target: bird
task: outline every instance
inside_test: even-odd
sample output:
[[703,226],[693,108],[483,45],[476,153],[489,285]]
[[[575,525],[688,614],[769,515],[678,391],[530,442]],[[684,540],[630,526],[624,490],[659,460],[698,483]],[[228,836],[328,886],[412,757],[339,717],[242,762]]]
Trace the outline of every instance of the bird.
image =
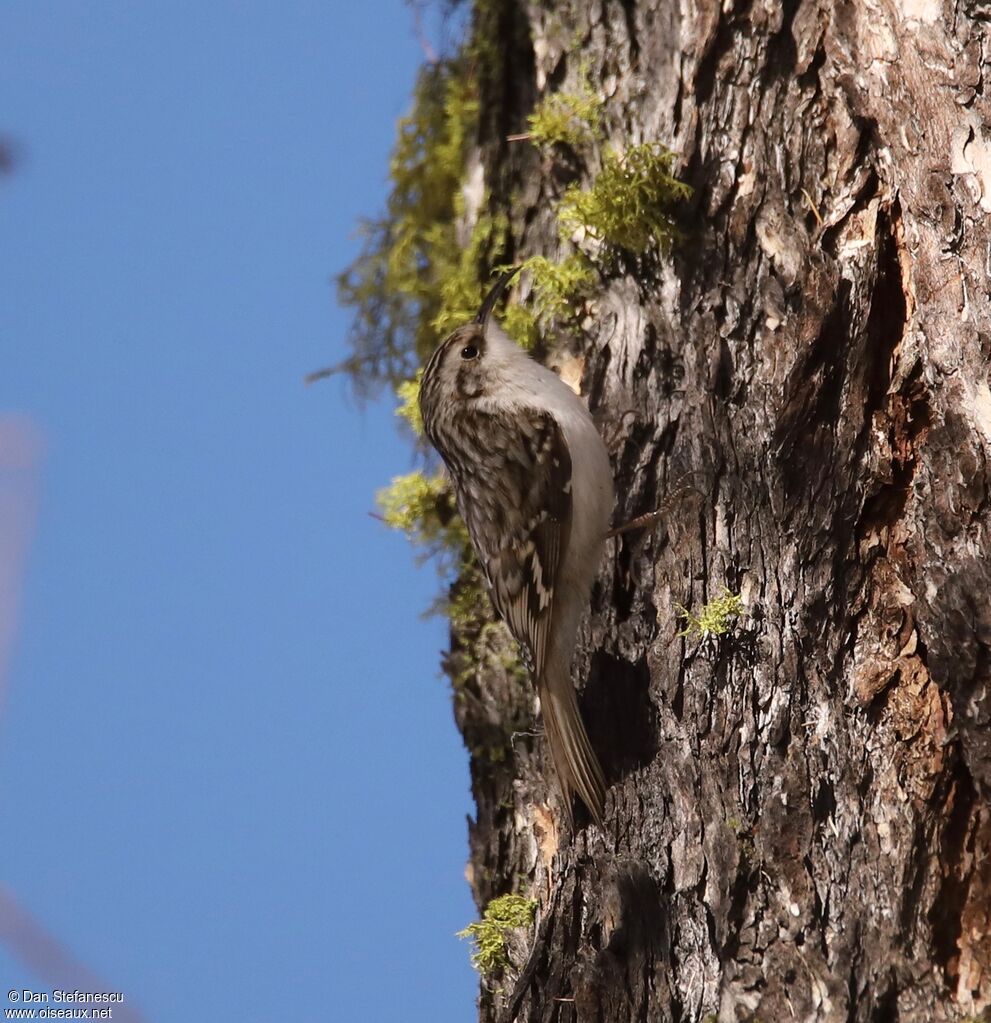
[[550,369],[540,364],[506,335],[491,313],[519,266],[503,273],[484,299],[474,320],[453,330],[437,347],[425,365],[418,396],[425,434],[447,467],[459,511],[479,560],[494,607],[520,646],[536,687],[545,734],[569,819],[573,824],[572,798],[576,793],[598,825],[603,823],[606,780],[582,719],[570,671],[577,635],[606,542],[615,499],[609,454],[583,400]]

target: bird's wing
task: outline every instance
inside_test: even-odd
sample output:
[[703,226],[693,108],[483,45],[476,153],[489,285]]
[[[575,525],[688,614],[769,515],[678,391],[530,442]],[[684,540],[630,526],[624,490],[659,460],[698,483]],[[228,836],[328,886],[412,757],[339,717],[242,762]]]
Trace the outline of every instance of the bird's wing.
[[571,523],[571,457],[561,429],[551,414],[537,409],[505,413],[490,413],[492,420],[480,433],[485,451],[475,470],[485,486],[458,486],[463,502],[461,512],[487,578],[493,604],[529,657],[532,672],[539,678],[544,668],[554,603],[554,590]]

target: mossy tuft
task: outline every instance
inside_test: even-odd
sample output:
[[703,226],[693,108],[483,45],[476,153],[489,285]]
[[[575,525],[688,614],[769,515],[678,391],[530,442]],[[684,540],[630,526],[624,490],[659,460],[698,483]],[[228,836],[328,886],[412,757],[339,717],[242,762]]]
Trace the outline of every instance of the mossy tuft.
[[412,379],[400,382],[396,389],[396,393],[399,403],[395,411],[397,415],[405,421],[417,438],[422,437],[424,433],[424,429],[419,402],[420,387],[424,368],[420,368]]
[[531,257],[522,264],[523,271],[531,274],[533,293],[534,316],[540,325],[545,326],[555,322],[565,322],[575,319],[578,300],[584,292],[589,290],[596,276],[593,266],[584,254],[576,251],[557,264],[542,256]]
[[725,634],[731,627],[732,621],[745,612],[741,596],[724,587],[722,595],[706,603],[697,614],[680,605],[676,608],[678,617],[686,622],[685,627],[677,635],[684,637],[696,637],[701,640]]
[[338,302],[355,310],[349,337],[353,355],[338,368],[347,371],[358,389],[368,394],[385,381],[395,386],[410,378],[437,342],[434,322],[443,308],[445,283],[459,272],[462,256],[454,225],[464,212],[461,188],[468,149],[477,135],[478,111],[477,86],[463,57],[455,57],[425,66],[420,72],[410,113],[399,121],[390,167],[391,189],[385,212],[379,219],[363,221],[359,231],[363,246],[357,258],[337,279]]
[[665,252],[680,235],[672,215],[677,203],[691,195],[690,187],[673,176],[674,154],[655,142],[632,146],[621,154],[613,150],[605,152],[602,168],[589,189],[583,189],[576,184],[568,187],[560,203],[559,218],[563,233],[570,234],[577,228],[583,229],[591,238],[635,256],[643,255],[651,246]]
[[502,971],[509,965],[507,950],[508,931],[518,928],[530,928],[534,922],[537,905],[536,901],[519,895],[505,895],[492,900],[485,909],[482,920],[471,923],[463,930],[457,933],[458,937],[472,940],[475,946],[471,957],[473,966],[486,976]]
[[546,95],[536,106],[528,119],[529,133],[531,139],[537,147],[546,148],[559,143],[576,149],[595,142],[601,137],[604,117],[603,100],[590,83],[587,69],[583,68],[577,90],[572,92],[564,90]]
[[461,519],[455,513],[453,499],[447,479],[440,473],[427,475],[420,470],[393,478],[389,486],[379,491],[376,497],[384,522],[391,527],[403,531],[414,545],[420,548],[425,556],[467,548],[467,535]]

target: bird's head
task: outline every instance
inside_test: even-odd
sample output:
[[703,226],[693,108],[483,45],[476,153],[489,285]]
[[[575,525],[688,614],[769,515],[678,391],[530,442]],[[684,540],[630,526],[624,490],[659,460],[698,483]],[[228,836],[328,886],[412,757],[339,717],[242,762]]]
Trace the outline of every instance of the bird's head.
[[[517,267],[503,273],[485,298],[474,320],[456,329],[442,341],[426,365],[420,389],[421,411],[426,424],[430,423],[442,402],[467,401],[483,395],[505,353],[507,339],[491,320],[493,310],[504,290],[521,268]],[[507,342],[518,352],[514,344]]]

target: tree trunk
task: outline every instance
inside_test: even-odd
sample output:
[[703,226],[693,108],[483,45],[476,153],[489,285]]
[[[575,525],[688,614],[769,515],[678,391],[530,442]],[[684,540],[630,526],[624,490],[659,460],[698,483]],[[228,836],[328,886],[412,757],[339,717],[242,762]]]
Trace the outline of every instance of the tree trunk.
[[[538,900],[537,926],[502,978],[483,978],[479,1017],[485,1021],[933,1021],[981,1018],[991,1004],[991,532],[989,528],[991,183],[988,5],[980,0],[630,0],[492,4],[505,75],[483,84],[480,153],[493,203],[509,208],[520,254],[557,249],[551,205],[561,183],[533,146],[512,141],[537,97],[576,73],[579,60],[606,98],[609,144],[659,141],[678,154],[677,174],[694,188],[682,240],[666,260],[642,260],[603,277],[576,348],[584,358],[583,389],[611,450],[621,523],[671,498],[662,527],[610,542],[575,665],[584,715],[610,784],[605,827],[566,825],[527,687],[494,656],[457,687],[456,715],[472,755],[477,820],[470,825],[470,875],[478,904],[517,890]],[[679,635],[678,605],[696,609],[726,589],[742,595],[746,611],[727,635],[703,640]]]

